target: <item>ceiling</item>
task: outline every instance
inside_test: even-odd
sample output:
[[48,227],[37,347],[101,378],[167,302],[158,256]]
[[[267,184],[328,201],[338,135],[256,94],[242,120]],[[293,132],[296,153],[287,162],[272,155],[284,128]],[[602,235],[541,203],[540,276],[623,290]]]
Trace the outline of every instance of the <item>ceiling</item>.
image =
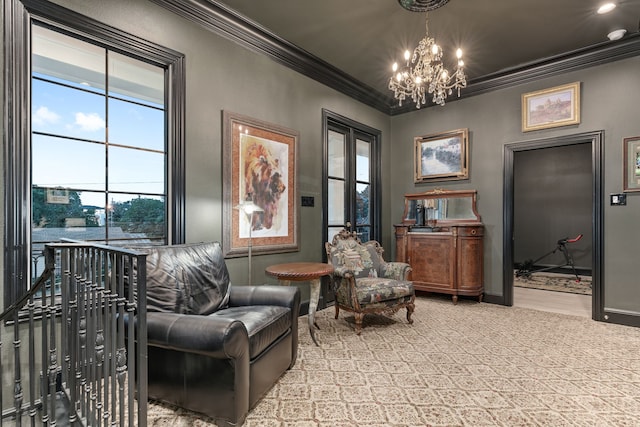
[[[504,75],[553,57],[595,46],[608,46],[637,36],[640,23],[640,0],[616,0],[617,7],[609,14],[599,15],[595,11],[606,0],[451,0],[443,6],[429,13],[429,33],[443,49],[445,66],[450,69],[455,65],[455,49],[459,47],[464,51],[465,70],[470,85],[497,75]],[[425,13],[407,11],[395,0],[225,0],[219,1],[270,32],[343,72],[385,98],[393,96],[387,86],[393,61],[401,61],[404,50],[412,50],[425,34]],[[626,29],[627,35],[617,42],[608,40],[607,33],[620,28]]]

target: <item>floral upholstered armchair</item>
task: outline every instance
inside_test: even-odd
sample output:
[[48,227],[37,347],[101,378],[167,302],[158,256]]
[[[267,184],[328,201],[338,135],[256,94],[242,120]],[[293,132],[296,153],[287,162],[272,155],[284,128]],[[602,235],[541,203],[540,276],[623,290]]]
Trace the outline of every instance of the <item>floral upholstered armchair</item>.
[[406,318],[409,324],[413,323],[411,316],[415,307],[415,294],[412,282],[406,280],[412,268],[409,264],[397,262],[385,262],[382,256],[384,250],[377,241],[369,241],[363,244],[355,233],[342,229],[333,239],[331,243],[325,243],[328,262],[334,266],[333,283],[335,298],[335,316],[337,320],[340,308],[355,313],[355,329],[357,334],[361,333],[363,319],[366,313],[378,313],[390,315],[395,313],[402,308],[406,308],[407,312]]

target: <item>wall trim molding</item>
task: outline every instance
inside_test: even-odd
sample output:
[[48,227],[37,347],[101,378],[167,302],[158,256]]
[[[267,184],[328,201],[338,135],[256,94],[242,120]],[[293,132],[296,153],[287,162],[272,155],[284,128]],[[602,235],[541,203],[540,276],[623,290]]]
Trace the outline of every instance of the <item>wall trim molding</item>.
[[[266,55],[275,61],[390,116],[398,115],[416,110],[415,105],[406,102],[401,108],[390,93],[382,93],[356,79],[348,74],[280,37],[259,24],[250,20],[217,0],[149,0],[201,26],[252,51]],[[633,33],[618,41],[607,41],[584,48],[539,60],[470,80],[468,86],[462,92],[460,98],[452,98],[449,102],[561,74],[640,55],[640,33]]]
[[514,153],[532,150],[580,144],[591,144],[592,160],[592,168],[591,175],[593,197],[592,212],[592,282],[593,286],[592,299],[592,320],[611,322],[626,322],[630,320],[613,316],[605,310],[604,301],[603,269],[604,263],[604,233],[603,226],[604,222],[603,187],[603,174],[604,130],[588,132],[505,144],[503,148],[503,276],[503,286],[502,293],[505,305],[513,306],[513,278],[514,258],[513,254],[514,212]]

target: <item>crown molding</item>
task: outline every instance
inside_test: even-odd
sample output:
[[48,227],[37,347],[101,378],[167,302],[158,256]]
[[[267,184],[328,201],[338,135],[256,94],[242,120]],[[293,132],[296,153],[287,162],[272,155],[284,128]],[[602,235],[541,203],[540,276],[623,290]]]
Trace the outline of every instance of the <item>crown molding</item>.
[[239,44],[252,51],[266,55],[275,61],[380,111],[389,115],[391,98],[366,85],[344,72],[287,41],[255,22],[248,19],[222,3],[214,0],[150,0],[153,2],[185,18],[190,20],[223,37]]
[[[550,57],[507,69],[471,80],[466,88],[462,90],[460,98],[452,98],[446,102],[453,102],[457,100],[498,90],[561,74],[579,70],[620,60],[640,55],[640,33],[633,33],[618,41],[601,43],[577,50]],[[412,102],[399,107],[397,103],[391,109],[390,115],[397,115],[417,110]],[[429,103],[425,108],[437,106]]]
[[[348,74],[282,38],[255,22],[243,16],[218,0],[149,0],[199,25],[250,50],[267,56],[279,63],[386,114],[393,116],[417,110],[412,102],[406,102],[401,108],[391,95],[384,94],[354,78]],[[617,41],[608,41],[577,50],[539,60],[470,80],[468,85],[461,93],[460,98],[452,98],[448,102],[518,85],[540,79],[640,55],[640,33],[633,33]],[[434,107],[433,103],[421,108]]]

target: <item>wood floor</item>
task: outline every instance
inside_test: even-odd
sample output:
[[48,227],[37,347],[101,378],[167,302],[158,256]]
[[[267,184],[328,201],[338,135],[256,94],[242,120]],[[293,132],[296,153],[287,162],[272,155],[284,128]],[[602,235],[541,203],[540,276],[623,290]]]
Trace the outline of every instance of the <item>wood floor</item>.
[[582,295],[569,293],[514,287],[514,306],[544,311],[587,317],[592,318],[592,297],[589,295]]

